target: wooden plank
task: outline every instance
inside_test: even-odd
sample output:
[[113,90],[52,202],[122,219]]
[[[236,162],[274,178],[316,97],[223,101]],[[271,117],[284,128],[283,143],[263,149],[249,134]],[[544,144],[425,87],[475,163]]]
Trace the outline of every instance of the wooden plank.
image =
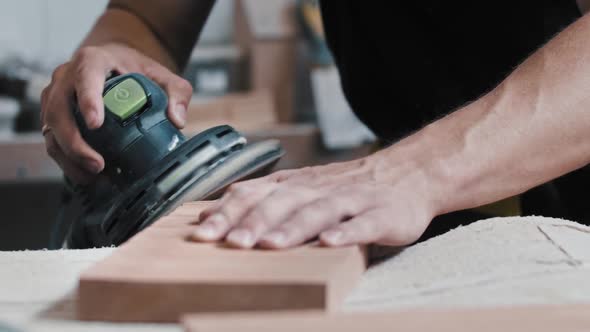
[[512,332],[533,331],[538,332],[561,331],[590,331],[590,305],[586,304],[577,305],[547,306],[532,306],[478,309],[417,310],[374,313],[338,313],[328,314],[320,312],[295,312],[240,314],[222,316],[218,314],[186,315],[182,320],[186,332],[270,332],[278,331],[285,332],[327,332],[331,331],[344,332],[362,331],[381,332],[399,331],[412,332],[446,331],[451,332],[489,332],[493,331]]
[[192,312],[221,312],[234,311],[312,309],[329,310],[337,307],[349,290],[354,286],[366,267],[364,250],[357,246],[338,248],[323,248],[313,244],[298,248],[280,251],[262,250],[241,250],[224,247],[220,244],[206,244],[191,242],[188,238],[194,227],[199,213],[208,202],[185,204],[169,215],[161,219],[120,247],[109,257],[93,266],[81,275],[78,293],[78,315],[80,319],[92,320],[168,322],[178,321],[181,314]]

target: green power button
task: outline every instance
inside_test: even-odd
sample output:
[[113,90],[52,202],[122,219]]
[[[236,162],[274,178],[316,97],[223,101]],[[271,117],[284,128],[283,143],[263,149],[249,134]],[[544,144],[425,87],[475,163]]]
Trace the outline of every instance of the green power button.
[[103,98],[104,103],[108,110],[116,116],[122,121],[127,119],[141,109],[147,102],[147,97],[143,88],[137,81],[132,78],[127,78],[109,90]]

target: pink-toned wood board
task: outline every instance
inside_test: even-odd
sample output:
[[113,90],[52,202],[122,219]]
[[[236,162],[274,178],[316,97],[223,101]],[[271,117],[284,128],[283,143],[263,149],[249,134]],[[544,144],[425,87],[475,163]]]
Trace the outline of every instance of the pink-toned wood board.
[[296,312],[266,313],[222,315],[187,315],[182,320],[186,332],[301,332],[355,332],[360,331],[383,332],[399,331],[410,332],[430,332],[434,331],[449,332],[522,332],[526,331],[545,332],[553,331],[568,332],[590,331],[590,305],[578,305],[548,306],[531,306],[507,308],[438,310],[419,310],[373,313],[348,313]]
[[209,203],[201,202],[185,204],[169,215],[162,218],[121,246],[110,256],[83,272],[80,278],[78,294],[78,318],[89,320],[169,322],[178,321],[181,314],[195,312],[212,312],[307,309],[330,310],[338,306],[350,289],[354,286],[366,267],[366,259],[363,248],[356,246],[337,248],[324,248],[312,244],[288,250],[243,250],[228,248],[220,244],[206,244],[193,242],[188,239],[197,221],[199,213]]

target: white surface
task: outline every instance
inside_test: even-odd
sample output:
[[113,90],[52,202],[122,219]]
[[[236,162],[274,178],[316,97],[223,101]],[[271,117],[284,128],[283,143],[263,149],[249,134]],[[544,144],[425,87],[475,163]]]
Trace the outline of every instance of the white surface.
[[62,62],[70,57],[72,52],[84,37],[106,5],[107,0],[89,1],[65,0],[9,0],[3,2],[0,14],[0,58],[13,55],[29,61],[36,61],[49,66]]
[[[407,249],[394,258],[371,268],[365,275],[363,281],[347,301],[345,308],[349,310],[381,310],[419,306],[444,307],[467,306],[471,307],[525,304],[549,304],[579,302],[590,302],[590,270],[586,263],[590,262],[590,256],[579,249],[583,245],[586,252],[590,251],[590,235],[588,227],[564,220],[538,217],[497,218],[481,221],[452,231]],[[557,245],[556,237],[562,244]]]
[[[589,264],[590,237],[589,228],[569,221],[537,217],[521,218],[500,218],[490,219],[460,228],[407,249],[386,261],[370,268],[344,305],[343,310],[381,310],[416,307],[447,307],[466,306],[473,307],[524,304],[548,304],[582,302],[590,302]],[[108,255],[113,249],[104,249],[48,251],[0,252],[0,322],[29,331],[181,331],[177,325],[91,323],[74,320],[74,294],[79,273],[94,262]]]
[[77,250],[0,252],[0,324],[12,327],[16,327],[24,331],[180,331],[180,327],[170,324],[118,324],[94,322],[79,322],[74,319],[75,306],[74,297],[78,276],[80,272],[95,262],[105,257],[112,252],[112,248]]
[[[48,67],[52,67],[69,59],[72,53],[86,35],[106,6],[108,0],[81,1],[77,0],[4,0],[0,14],[0,60],[8,56],[17,56],[29,61],[36,61]],[[210,43],[219,43],[228,41],[233,38],[233,0],[218,0],[200,38],[201,42]]]
[[293,37],[296,32],[296,26],[295,19],[293,14],[296,1],[292,0],[275,0],[271,1],[249,0],[242,0],[244,11],[251,31],[255,38],[260,39],[276,39]]

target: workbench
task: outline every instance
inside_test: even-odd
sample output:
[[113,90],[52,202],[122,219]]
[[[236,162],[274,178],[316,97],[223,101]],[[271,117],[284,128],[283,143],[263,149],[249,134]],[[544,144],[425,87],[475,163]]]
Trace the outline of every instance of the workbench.
[[[341,311],[378,311],[417,308],[442,308],[479,307],[548,304],[590,303],[590,227],[563,220],[538,217],[512,217],[489,219],[459,228],[411,247],[399,250],[397,254],[372,266],[342,306]],[[104,248],[100,249],[76,250],[0,252],[0,323],[24,331],[179,331],[179,325],[117,324],[94,322],[80,322],[75,319],[75,293],[80,272],[117,249]]]

